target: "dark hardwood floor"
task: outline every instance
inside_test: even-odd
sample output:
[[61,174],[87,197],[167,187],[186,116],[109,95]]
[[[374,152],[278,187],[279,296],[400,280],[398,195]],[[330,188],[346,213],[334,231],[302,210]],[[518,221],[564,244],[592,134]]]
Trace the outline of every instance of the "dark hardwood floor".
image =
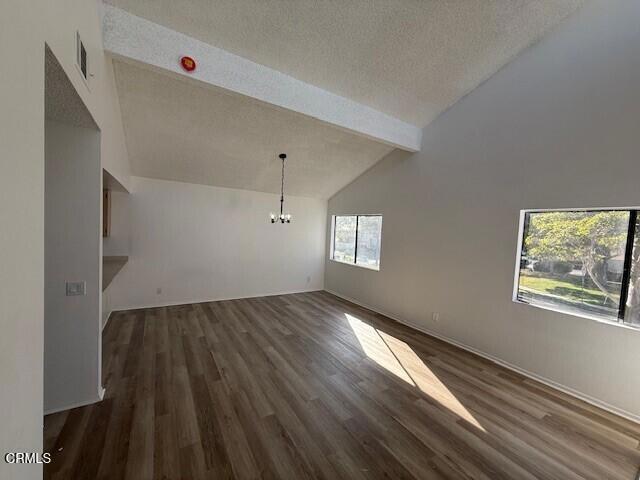
[[634,479],[640,464],[640,426],[578,400],[324,292],[309,293],[120,312],[113,315],[104,333],[104,381],[107,391],[103,402],[45,417],[45,451],[52,452],[53,462],[45,467],[46,479],[223,479],[227,478],[336,479],[406,478],[411,479]]

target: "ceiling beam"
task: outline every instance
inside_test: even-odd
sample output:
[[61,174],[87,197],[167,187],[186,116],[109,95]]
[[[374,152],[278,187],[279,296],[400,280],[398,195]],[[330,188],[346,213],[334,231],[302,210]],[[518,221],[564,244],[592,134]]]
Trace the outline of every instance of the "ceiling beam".
[[[256,99],[269,104],[305,115],[349,131],[404,150],[413,152],[421,150],[422,129],[364,105],[332,93],[188,36],[144,19],[107,4],[103,4],[103,36],[105,50],[117,57],[136,61],[220,88]],[[197,69],[189,74],[180,67],[180,58],[185,55],[193,57],[197,63]]]

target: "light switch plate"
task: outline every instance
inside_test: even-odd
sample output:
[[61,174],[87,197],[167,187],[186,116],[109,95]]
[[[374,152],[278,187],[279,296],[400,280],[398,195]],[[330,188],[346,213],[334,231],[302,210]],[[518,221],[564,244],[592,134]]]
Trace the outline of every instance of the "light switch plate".
[[82,296],[86,295],[86,282],[66,282],[66,296]]

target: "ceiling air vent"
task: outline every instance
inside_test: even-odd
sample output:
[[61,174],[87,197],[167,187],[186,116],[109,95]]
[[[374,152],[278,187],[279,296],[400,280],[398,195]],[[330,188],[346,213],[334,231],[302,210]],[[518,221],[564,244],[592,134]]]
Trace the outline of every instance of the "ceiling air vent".
[[76,59],[77,65],[83,78],[87,82],[88,80],[88,63],[87,52],[85,47],[81,39],[79,32],[76,32]]

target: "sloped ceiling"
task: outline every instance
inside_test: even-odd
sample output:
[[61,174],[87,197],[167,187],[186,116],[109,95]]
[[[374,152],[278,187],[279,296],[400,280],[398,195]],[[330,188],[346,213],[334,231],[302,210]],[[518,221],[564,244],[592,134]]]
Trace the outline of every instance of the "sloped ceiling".
[[[338,1],[297,0],[107,0],[114,6],[360,103],[422,128],[578,8],[584,0],[360,0]],[[289,112],[134,66],[116,61],[116,72],[129,151],[135,174],[264,191],[278,191],[277,153],[284,150],[291,155],[289,192],[327,198],[388,153],[388,147]]]
[[287,152],[286,173],[286,194],[321,198],[328,198],[392,150],[389,146],[356,135],[289,111],[280,109],[249,98],[124,62],[114,61],[115,73],[129,156],[133,175],[275,193],[280,193],[281,162],[277,154]]
[[337,94],[350,98],[420,127],[425,126],[441,112],[475,87],[582,4],[583,0],[361,0],[335,1],[301,0],[290,1],[255,0],[108,0],[115,6]]

